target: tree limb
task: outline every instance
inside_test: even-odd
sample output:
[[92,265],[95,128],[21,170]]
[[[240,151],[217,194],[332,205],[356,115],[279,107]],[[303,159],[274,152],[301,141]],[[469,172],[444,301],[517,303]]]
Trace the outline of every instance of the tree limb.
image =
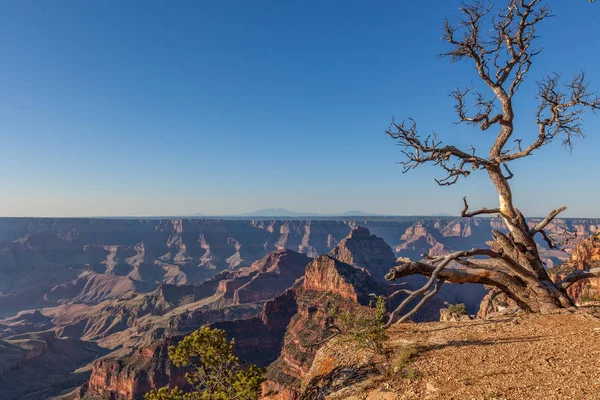
[[445,281],[443,278],[438,280],[435,284],[434,289],[427,292],[425,294],[416,306],[410,311],[401,317],[398,321],[399,324],[409,319],[413,315],[420,310],[427,301],[438,293]]
[[414,120],[409,118],[410,126],[404,121],[398,124],[393,120],[385,133],[392,138],[397,140],[399,145],[406,149],[401,152],[405,155],[406,160],[399,163],[404,166],[403,174],[423,164],[430,163],[440,166],[447,174],[445,178],[436,181],[439,185],[446,186],[454,184],[462,176],[468,176],[471,172],[465,167],[469,167],[473,170],[482,168],[489,164],[488,160],[475,155],[474,152],[468,153],[453,146],[445,145],[433,134],[423,139],[418,135],[417,124]]
[[[471,125],[479,125],[480,129],[484,131],[488,129],[493,125],[501,122],[504,114],[498,114],[492,115],[495,109],[494,104],[496,99],[488,100],[483,93],[476,91],[475,92],[472,87],[464,90],[456,89],[450,95],[455,99],[456,105],[454,107],[459,117],[457,124],[464,123]],[[467,95],[473,91],[475,99],[476,116],[468,117],[469,111],[466,102]]]
[[578,281],[582,279],[595,278],[600,278],[600,268],[594,268],[589,270],[577,270],[572,272],[555,285],[558,289],[565,290],[569,288],[573,284]]
[[567,208],[568,207],[564,206],[550,212],[548,216],[546,218],[529,230],[529,235],[533,236],[537,233],[542,232],[543,229],[556,218],[559,214],[567,209]]
[[569,241],[577,237],[577,232],[571,233],[566,230],[562,233],[567,237],[564,241],[558,241],[551,237],[545,230],[541,230],[540,232],[548,245],[549,249],[555,249],[564,251],[562,248],[562,246],[566,245]]
[[484,214],[496,214],[500,213],[500,209],[499,208],[489,209],[485,208],[472,212],[468,213],[468,208],[469,208],[466,196],[462,198],[464,203],[464,208],[461,213],[461,217],[468,217],[468,218],[479,215]]
[[509,168],[507,164],[503,164],[504,167],[508,175],[503,177],[507,180],[513,179],[512,178],[515,176]]
[[[389,273],[385,276],[386,280],[391,281],[407,275],[419,274],[429,276],[429,280],[419,289],[412,291],[390,315],[388,321],[385,326],[386,328],[395,323],[397,317],[406,306],[413,300],[420,295],[429,298],[439,291],[439,287],[436,286],[435,293],[429,295],[429,290],[436,280],[441,281],[450,280],[450,274],[446,268],[450,262],[464,257],[471,257],[477,255],[499,256],[498,254],[488,249],[474,249],[469,251],[460,251],[436,258],[430,260],[431,264],[420,262],[410,261],[399,267],[392,268]],[[417,310],[414,309],[408,314],[413,315],[422,305],[422,300],[417,306]],[[438,265],[431,265],[438,262]],[[402,317],[403,322],[406,318]]]
[[565,92],[560,87],[560,75],[556,74],[545,77],[538,85],[538,97],[541,101],[537,111],[538,137],[534,142],[524,149],[502,156],[501,161],[506,162],[529,156],[533,151],[553,142],[557,137],[561,137],[563,146],[572,151],[574,139],[584,136],[581,124],[581,116],[588,110],[596,111],[600,110],[600,97],[588,91],[588,85],[585,79],[585,74],[581,72],[575,76],[571,82],[565,85]]

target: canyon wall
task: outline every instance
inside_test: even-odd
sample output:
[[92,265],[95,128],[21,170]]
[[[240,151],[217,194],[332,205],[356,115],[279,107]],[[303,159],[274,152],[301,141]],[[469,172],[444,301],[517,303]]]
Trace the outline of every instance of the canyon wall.
[[[150,292],[162,283],[178,285],[199,283],[226,269],[245,267],[278,249],[290,249],[312,257],[329,252],[357,226],[365,227],[392,247],[396,256],[418,258],[422,253],[439,254],[453,250],[484,246],[492,229],[503,229],[498,219],[477,218],[469,219],[437,217],[374,217],[361,220],[268,220],[202,219],[58,219],[0,218],[0,316],[13,314],[19,311],[70,302],[93,304],[112,298],[120,298],[127,292]],[[600,221],[588,219],[561,219],[550,226],[549,231],[558,235],[566,229],[577,231],[579,238],[584,238],[597,231]],[[543,256],[549,268],[567,259],[568,254],[543,248]],[[377,266],[376,278],[385,272],[387,261]]]

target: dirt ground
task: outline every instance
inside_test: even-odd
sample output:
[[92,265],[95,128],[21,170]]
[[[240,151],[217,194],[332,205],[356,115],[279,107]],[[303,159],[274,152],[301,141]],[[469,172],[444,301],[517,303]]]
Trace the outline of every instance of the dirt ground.
[[411,371],[408,377],[387,379],[366,397],[370,400],[381,399],[591,399],[600,399],[600,312],[590,309],[583,312],[564,311],[558,314],[541,316],[531,315],[462,322],[407,324],[390,328],[390,346],[397,354],[408,346],[414,346],[415,350],[406,368]]

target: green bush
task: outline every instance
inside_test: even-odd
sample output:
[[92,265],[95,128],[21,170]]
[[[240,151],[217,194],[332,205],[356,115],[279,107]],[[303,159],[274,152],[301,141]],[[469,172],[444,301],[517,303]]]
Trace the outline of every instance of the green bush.
[[448,309],[451,314],[464,315],[468,314],[467,313],[467,310],[465,305],[464,303],[460,303],[458,304],[453,304],[449,305]]
[[253,365],[244,368],[238,358],[232,353],[234,341],[227,342],[225,331],[203,327],[184,338],[176,347],[172,345],[169,349],[169,357],[177,367],[192,367],[192,372],[186,374],[186,379],[194,389],[191,393],[185,393],[177,387],[171,389],[166,387],[145,394],[145,400],[257,400],[260,394],[264,371]]
[[410,345],[402,348],[399,352],[396,361],[396,370],[401,371],[408,367],[409,363],[413,356],[419,353],[415,346]]
[[591,288],[587,287],[586,288],[580,296],[579,301],[581,303],[596,302],[600,302],[600,294],[589,289]]
[[387,312],[385,298],[378,297],[374,308],[361,308],[358,310],[348,311],[338,314],[334,314],[335,319],[339,326],[341,333],[342,340],[354,343],[360,348],[379,354],[383,355],[387,354],[384,344],[388,338],[385,328],[385,317]]

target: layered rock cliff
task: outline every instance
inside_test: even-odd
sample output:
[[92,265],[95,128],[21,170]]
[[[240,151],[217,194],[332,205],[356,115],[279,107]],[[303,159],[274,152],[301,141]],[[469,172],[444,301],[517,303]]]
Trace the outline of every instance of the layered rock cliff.
[[169,341],[164,341],[158,345],[140,349],[131,356],[118,359],[102,359],[95,362],[89,380],[81,392],[80,397],[87,398],[94,396],[116,400],[127,400],[143,398],[144,394],[151,390],[166,386],[186,388],[187,384],[185,377],[185,371],[174,366],[168,358],[168,349]]
[[[127,399],[139,397],[149,390],[182,381],[184,374],[171,366],[165,348],[176,339],[164,338],[179,338],[205,324],[214,324],[218,327],[220,321],[237,320],[233,325],[223,322],[242,347],[248,350],[247,359],[253,359],[251,352],[261,359],[265,359],[264,354],[271,351],[269,345],[279,348],[278,331],[282,337],[288,320],[294,312],[284,291],[302,276],[310,258],[290,250],[279,250],[269,254],[249,267],[231,271],[225,271],[197,286],[183,286],[163,285],[151,294],[137,296],[129,301],[132,305],[146,305],[151,300],[156,306],[152,312],[138,318],[121,331],[100,339],[100,343],[110,346],[126,343],[129,347],[138,349],[133,356],[124,357],[119,353],[94,363],[91,380],[82,392],[88,397],[98,396],[102,398]],[[255,341],[267,339],[257,347]],[[278,316],[279,313],[289,313],[288,317]],[[276,297],[261,308],[263,302]],[[255,319],[250,317],[260,313]]]
[[[453,250],[483,246],[490,237],[490,229],[503,229],[496,219],[425,218],[389,217],[364,221],[350,220],[266,220],[172,219],[159,220],[111,219],[56,219],[0,218],[0,315],[37,307],[54,305],[58,302],[75,302],[98,303],[111,298],[120,298],[125,291],[143,292],[150,291],[159,284],[196,284],[226,269],[245,267],[278,249],[290,249],[312,257],[329,252],[358,225],[364,226],[394,248],[397,256],[416,257],[423,253],[436,254]],[[565,228],[579,232],[579,237],[587,237],[598,229],[599,222],[595,220],[556,220],[549,228],[551,233],[560,234]],[[549,265],[555,265],[567,259],[565,255],[545,249],[542,253]],[[369,272],[376,278],[380,275],[383,264]],[[352,263],[362,264],[358,259]]]
[[[296,279],[299,265],[309,258],[287,250],[274,252],[247,269],[219,274],[215,279],[220,278],[216,293],[231,293],[228,297],[243,298],[238,291],[252,284],[259,288],[265,287],[259,281],[271,282],[273,273],[281,275],[281,282],[288,282],[291,288],[265,302],[260,314],[250,318],[211,323],[211,326],[225,330],[230,338],[236,338],[235,353],[244,360],[263,366],[268,366],[268,382],[264,384],[265,393],[277,394],[278,398],[292,398],[299,393],[299,382],[310,367],[315,350],[312,345],[324,338],[326,326],[332,311],[348,310],[368,304],[372,299],[368,294],[375,293],[385,294],[390,290],[388,286],[373,279],[367,269],[348,264],[327,255],[318,256],[305,267],[303,279]],[[97,395],[119,399],[128,399],[135,393],[155,387],[157,382],[166,383],[177,377],[162,377],[151,382],[148,374],[141,371],[152,371],[154,364],[167,365],[169,361],[140,362],[140,354],[153,354],[157,357],[166,357],[166,353],[157,353],[154,346],[164,346],[155,344],[141,350],[135,356],[118,360],[103,360],[96,363],[86,392],[88,396]],[[365,230],[356,230],[347,238],[351,245],[347,247],[343,239],[331,254],[344,254],[348,260],[362,260],[366,266],[381,268],[382,258],[377,255],[381,250],[393,262],[392,250]],[[190,324],[190,330],[209,322],[197,320]],[[168,335],[174,331],[164,330],[162,336]],[[254,290],[255,296],[260,296],[261,291]],[[364,260],[375,260],[371,265]],[[136,334],[130,330],[126,334]],[[136,364],[135,368],[128,364]]]
[[75,369],[92,361],[101,351],[93,345],[85,343],[79,340],[60,338],[53,332],[49,331],[13,335],[0,340],[0,398],[4,400],[13,400],[50,398],[65,389],[80,385],[87,379],[88,374],[84,371],[77,374],[71,374]]
[[[555,280],[559,280],[570,272],[577,270],[582,270],[600,267],[600,234],[595,234],[581,242],[572,253],[571,259],[551,271],[552,273],[556,275]],[[600,278],[580,280],[567,289],[568,294],[578,303],[593,302],[600,302]]]
[[287,326],[279,356],[267,369],[268,379],[263,388],[266,398],[287,400],[297,398],[302,380],[310,368],[315,352],[320,346],[315,344],[320,342],[327,336],[326,327],[331,321],[332,313],[352,310],[367,305],[372,299],[369,294],[387,294],[388,287],[377,282],[364,270],[324,255],[317,258],[307,267],[304,283],[294,290],[297,311]]

